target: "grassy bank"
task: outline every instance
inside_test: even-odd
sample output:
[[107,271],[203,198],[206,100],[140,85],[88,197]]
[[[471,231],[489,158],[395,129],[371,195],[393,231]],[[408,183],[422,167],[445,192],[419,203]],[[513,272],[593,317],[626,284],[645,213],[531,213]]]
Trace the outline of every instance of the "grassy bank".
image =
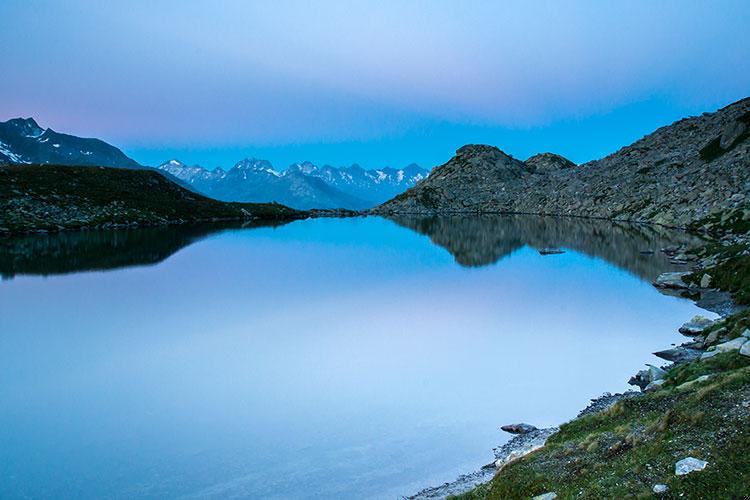
[[0,232],[52,231],[70,229],[128,226],[148,226],[190,222],[225,220],[285,220],[306,217],[308,212],[299,211],[274,203],[225,203],[202,196],[177,185],[156,171],[46,165],[23,165],[19,166],[0,166]]
[[[580,417],[562,425],[559,432],[552,436],[544,447],[501,468],[490,482],[458,497],[464,499],[520,499],[553,492],[560,498],[692,498],[699,499],[750,498],[750,357],[735,350],[704,359],[671,366],[660,389],[620,400],[605,411]],[[750,304],[750,245],[748,241],[748,210],[711,217],[692,227],[715,238],[709,245],[689,251],[698,260],[698,269],[685,280],[696,288],[703,280],[704,285],[730,292],[738,304]],[[750,314],[747,309],[716,323],[697,338],[707,346],[726,342],[741,336],[750,326]],[[681,476],[675,475],[675,463],[688,456],[709,462],[705,469]],[[666,492],[655,493],[653,487],[658,484],[667,486]]]

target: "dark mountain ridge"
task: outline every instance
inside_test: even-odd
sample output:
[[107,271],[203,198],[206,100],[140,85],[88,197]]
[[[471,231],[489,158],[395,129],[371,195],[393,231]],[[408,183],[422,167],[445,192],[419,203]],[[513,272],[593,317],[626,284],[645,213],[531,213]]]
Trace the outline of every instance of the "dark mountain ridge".
[[0,164],[55,164],[89,166],[98,166],[128,168],[143,168],[140,164],[127,156],[119,149],[103,141],[93,138],[83,138],[56,132],[50,128],[42,129],[33,118],[17,118],[0,123]]

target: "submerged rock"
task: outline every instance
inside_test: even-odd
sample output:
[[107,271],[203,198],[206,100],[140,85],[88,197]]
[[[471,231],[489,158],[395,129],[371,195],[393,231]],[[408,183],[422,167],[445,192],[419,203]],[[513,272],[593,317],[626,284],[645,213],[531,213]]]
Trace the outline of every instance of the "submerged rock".
[[546,255],[561,254],[565,253],[565,251],[560,249],[561,248],[543,248],[539,250],[538,251],[540,255]]
[[517,424],[510,424],[501,426],[501,430],[513,434],[527,434],[534,431],[538,430],[535,426],[525,423],[521,423]]
[[700,315],[696,315],[689,321],[684,324],[679,328],[679,332],[685,335],[692,336],[701,335],[706,329],[714,324],[714,321]]
[[675,463],[675,475],[685,475],[696,471],[700,471],[704,469],[708,464],[708,462],[692,457],[687,457]]

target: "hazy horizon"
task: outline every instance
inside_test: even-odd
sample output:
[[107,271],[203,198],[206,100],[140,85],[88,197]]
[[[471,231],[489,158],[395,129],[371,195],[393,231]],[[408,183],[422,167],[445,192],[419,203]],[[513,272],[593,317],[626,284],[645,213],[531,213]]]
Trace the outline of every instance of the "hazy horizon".
[[229,167],[244,157],[264,158],[280,168],[305,160],[338,166],[358,163],[366,168],[400,167],[414,162],[428,169],[446,161],[465,143],[490,143],[519,158],[550,150],[580,163],[606,155],[677,119],[714,110],[750,94],[750,36],[744,25],[750,5],[732,0],[702,4],[681,2],[557,3],[487,2],[334,3],[276,2],[272,4],[229,1],[222,4],[138,1],[108,6],[88,0],[64,2],[7,0],[0,5],[0,15],[6,22],[0,40],[7,71],[0,83],[0,120],[32,116],[44,127],[71,134],[107,140],[144,165],[155,165],[172,158],[210,168]]

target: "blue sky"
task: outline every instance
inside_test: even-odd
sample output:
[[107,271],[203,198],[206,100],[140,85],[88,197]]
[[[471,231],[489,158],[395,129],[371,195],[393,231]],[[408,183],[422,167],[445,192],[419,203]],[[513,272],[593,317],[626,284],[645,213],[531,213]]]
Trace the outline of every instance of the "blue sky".
[[521,159],[540,151],[555,151],[579,162],[603,156],[676,119],[722,106],[750,94],[750,3],[743,1],[511,2],[383,1],[378,2],[226,1],[132,1],[126,2],[5,0],[0,3],[0,54],[5,72],[0,80],[0,119],[33,115],[42,125],[79,135],[102,137],[143,163],[155,164],[172,157],[207,166],[228,166],[245,155],[267,158],[279,167],[302,159],[334,164],[360,163],[368,167],[419,163],[428,167],[446,161],[459,146],[472,142],[491,143]]

